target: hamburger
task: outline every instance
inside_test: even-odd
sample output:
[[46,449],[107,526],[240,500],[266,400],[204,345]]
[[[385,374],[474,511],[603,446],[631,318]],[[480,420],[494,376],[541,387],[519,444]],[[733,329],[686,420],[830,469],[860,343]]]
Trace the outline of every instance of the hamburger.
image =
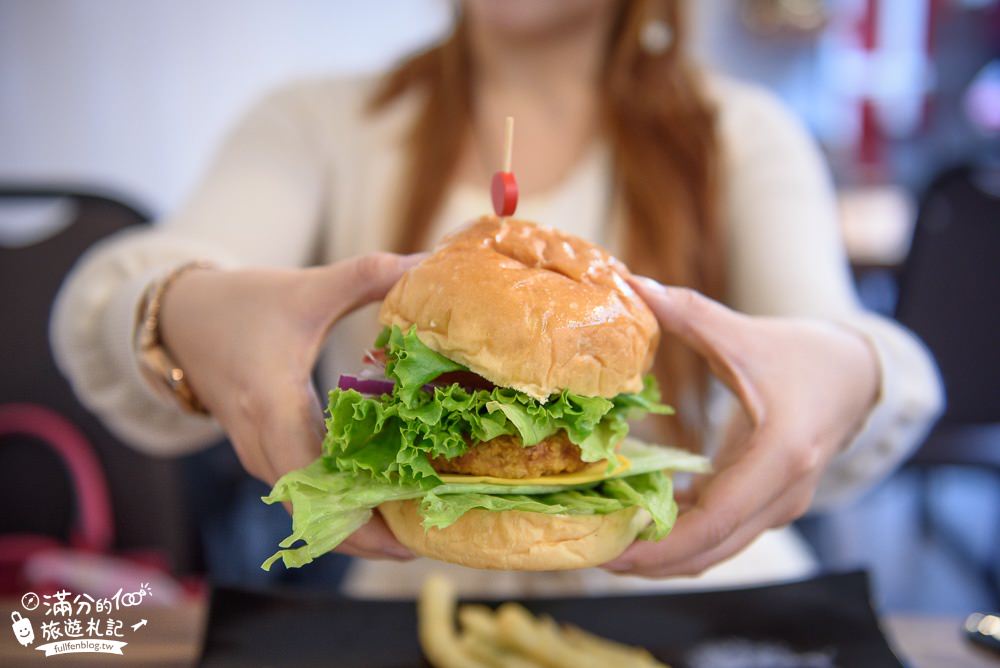
[[677,515],[670,471],[705,472],[706,459],[677,449],[644,444],[628,437],[628,420],[652,414],[670,414],[649,371],[660,337],[655,317],[628,284],[629,270],[605,251],[577,237],[525,221],[485,217],[446,238],[434,253],[403,275],[384,300],[378,317],[384,328],[365,357],[365,370],[356,376],[343,376],[330,394],[322,456],[310,466],[282,476],[264,502],[291,502],[293,531],[263,568],[281,560],[286,567],[299,567],[330,551],[379,511],[398,540],[417,554],[478,568],[522,570],[559,570],[595,566],[617,557],[635,538],[658,540],[667,536]]

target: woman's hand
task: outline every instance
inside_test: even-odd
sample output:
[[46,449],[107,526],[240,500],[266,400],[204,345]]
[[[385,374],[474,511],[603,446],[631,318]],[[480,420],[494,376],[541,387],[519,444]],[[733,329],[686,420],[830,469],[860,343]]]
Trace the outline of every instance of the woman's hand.
[[[164,295],[161,316],[161,330],[164,342],[185,372],[195,394],[225,430],[243,466],[250,474],[271,485],[286,472],[308,465],[319,456],[324,429],[322,411],[310,376],[328,331],[340,318],[363,305],[379,300],[417,258],[383,254],[370,255],[322,267],[303,269],[192,270],[182,274]],[[371,558],[412,558],[412,554],[395,540],[378,516],[338,547],[338,551]]]
[[737,313],[691,290],[667,287],[641,277],[631,282],[656,315],[662,327],[706,358],[712,370],[740,399],[746,414],[742,428],[730,429],[714,463],[715,473],[695,482],[691,506],[681,514],[670,536],[662,542],[635,542],[623,555],[603,566],[609,570],[652,577],[695,575],[739,552],[765,530],[787,524],[807,512],[824,468],[860,429],[878,397],[880,378],[875,350],[860,335],[837,325],[802,319],[753,317]]

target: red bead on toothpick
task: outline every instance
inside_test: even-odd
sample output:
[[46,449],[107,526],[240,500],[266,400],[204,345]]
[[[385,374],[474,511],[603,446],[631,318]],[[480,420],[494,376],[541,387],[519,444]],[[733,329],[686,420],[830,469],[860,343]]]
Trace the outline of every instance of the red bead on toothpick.
[[495,173],[492,178],[491,187],[491,194],[494,210],[497,216],[504,217],[512,216],[516,210],[518,198],[518,189],[515,177],[511,170],[512,160],[513,121],[513,117],[508,116],[505,121],[504,158],[503,170]]
[[501,171],[494,174],[492,179],[491,188],[491,192],[493,207],[497,216],[504,217],[512,216],[516,210],[518,194],[517,184],[513,173]]

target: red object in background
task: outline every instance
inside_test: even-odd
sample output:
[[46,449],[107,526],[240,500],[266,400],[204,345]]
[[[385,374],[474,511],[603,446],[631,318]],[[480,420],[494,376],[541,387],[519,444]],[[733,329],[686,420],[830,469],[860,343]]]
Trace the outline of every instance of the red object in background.
[[[876,72],[878,67],[885,69],[885,58],[899,58],[901,53],[910,58],[920,57],[930,64],[933,48],[936,25],[943,0],[926,0],[914,4],[913,11],[925,12],[922,35],[912,35],[905,30],[893,30],[891,3],[881,0],[863,0],[860,6],[862,10],[856,25],[856,36],[866,62],[865,67],[871,72]],[[881,181],[887,168],[885,157],[888,135],[895,133],[898,137],[900,126],[898,120],[880,118],[880,111],[885,110],[889,102],[879,97],[878,92],[869,86],[858,98],[859,130],[855,156],[867,179]],[[915,127],[904,131],[910,134],[928,121],[933,100],[931,92],[920,90],[911,90],[906,95],[919,96],[921,109],[919,121]],[[911,53],[907,47],[920,48],[922,53]],[[885,123],[894,123],[890,128]],[[912,44],[913,38],[919,41]]]
[[858,159],[863,166],[869,167],[881,165],[883,161],[883,137],[876,113],[875,104],[871,99],[864,99],[861,103],[861,131],[858,146]]
[[[105,553],[112,547],[114,533],[110,498],[103,470],[85,436],[62,415],[44,406],[26,403],[14,403],[0,406],[0,436],[22,435],[37,439],[52,449],[64,463],[73,486],[76,499],[76,516],[70,532],[69,543],[73,549],[91,553]],[[21,584],[22,568],[33,556],[62,547],[57,539],[50,536],[26,534],[0,535],[0,592],[7,594],[17,593]]]
[[505,217],[513,215],[516,210],[518,199],[518,188],[516,180],[512,172],[497,171],[493,176],[491,186],[491,194],[494,210],[497,216]]
[[167,561],[161,553],[153,550],[134,551],[124,556],[113,556],[114,528],[111,500],[104,471],[86,436],[63,415],[45,406],[28,403],[0,404],[0,438],[21,435],[36,439],[56,453],[64,464],[73,487],[76,503],[76,514],[66,546],[57,537],[35,534],[0,534],[0,595],[19,595],[29,588],[37,593],[51,592],[58,588],[88,586],[92,592],[113,590],[119,586],[131,585],[131,580],[155,581],[160,603],[167,603],[186,593],[199,594],[203,588],[201,581],[193,578],[178,582],[170,575]]
[[[862,167],[870,169],[881,165],[882,157],[882,144],[884,137],[877,116],[874,102],[869,91],[860,101],[860,131],[857,147],[857,158]],[[861,43],[870,61],[878,48],[878,28],[879,6],[878,0],[867,0],[865,4],[865,10],[858,28]]]
[[878,46],[878,34],[879,0],[866,0],[865,5],[864,13],[858,28],[861,41],[864,50],[870,53],[876,50]]
[[73,547],[94,552],[108,551],[112,546],[114,535],[110,496],[104,472],[86,437],[67,419],[58,413],[44,406],[26,403],[14,403],[0,406],[0,436],[19,434],[37,439],[55,451],[66,465],[77,499],[77,516],[71,531],[70,542]]

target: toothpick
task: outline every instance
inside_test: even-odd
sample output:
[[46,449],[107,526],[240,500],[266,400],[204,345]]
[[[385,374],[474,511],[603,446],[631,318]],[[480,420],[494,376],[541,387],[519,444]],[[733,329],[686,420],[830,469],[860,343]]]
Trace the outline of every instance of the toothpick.
[[494,173],[491,181],[490,190],[494,211],[502,222],[516,211],[518,194],[517,185],[512,169],[512,151],[514,118],[508,115],[505,120],[505,126],[502,170]]
[[514,118],[508,115],[505,120],[504,147],[504,152],[503,171],[508,173],[512,171],[512,151],[514,124]]

